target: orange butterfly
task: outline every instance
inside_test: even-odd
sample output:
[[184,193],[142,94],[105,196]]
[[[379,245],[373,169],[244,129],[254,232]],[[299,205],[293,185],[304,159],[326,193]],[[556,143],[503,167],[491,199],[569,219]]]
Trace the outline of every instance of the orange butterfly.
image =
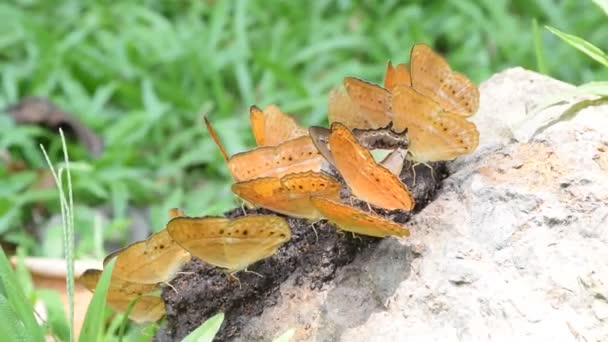
[[250,106],[250,121],[255,140],[258,146],[274,146],[286,141],[294,139],[308,134],[307,130],[299,126],[295,119],[281,111],[276,105],[268,105],[263,111],[256,106]]
[[167,224],[167,228],[172,238],[193,255],[212,265],[224,268],[230,273],[245,269],[249,265],[255,262],[268,257],[275,253],[280,246],[291,238],[291,231],[287,222],[284,218],[272,215],[249,215],[232,219],[224,217],[178,217],[173,219]]
[[418,162],[449,160],[453,159],[461,155],[471,153],[478,146],[479,134],[474,123],[468,121],[458,114],[444,111],[442,107],[431,99],[406,86],[395,86],[392,97],[394,116],[394,125],[396,130],[408,128],[408,135],[410,142],[408,150],[411,155],[411,160]]
[[387,65],[387,69],[385,75],[384,88],[390,91],[397,85],[410,86],[412,85],[411,77],[409,68],[409,64],[398,64],[397,66],[393,66],[390,60]]
[[428,45],[422,44],[415,44],[411,50],[410,59],[410,64],[411,84],[414,90],[423,95],[434,100],[446,111],[467,117],[474,114],[478,110],[479,104],[479,90],[475,84],[462,74],[452,70],[446,60],[431,49]]
[[[171,280],[183,265],[190,260],[191,255],[175,242],[171,238],[166,229],[163,229],[147,238],[146,240],[135,242],[108,255],[103,262],[104,266],[115,257],[116,259],[115,265],[113,271],[113,276],[129,282],[145,284],[154,284]],[[170,209],[169,214],[170,218],[186,215],[177,209]]]
[[340,88],[333,89],[330,93],[329,98],[328,117],[330,123],[335,122],[341,122],[351,128],[370,129],[375,129],[385,127],[390,123],[392,119],[390,93],[385,89],[375,84],[371,83],[352,77],[348,77],[343,80],[344,89]]
[[[390,61],[387,66],[384,87],[351,78],[344,79],[349,85],[346,92],[330,95],[329,106],[330,110],[329,117],[330,122],[341,122],[350,128],[376,128],[392,120],[396,131],[408,127],[410,136],[415,135],[419,136],[411,149],[416,150],[422,144],[426,144],[425,151],[413,151],[416,162],[434,161],[447,155],[447,159],[452,159],[461,154],[469,153],[477,147],[475,135],[470,128],[472,124],[452,116],[467,117],[475,113],[479,106],[479,91],[476,85],[463,75],[453,71],[445,60],[425,44],[415,44],[411,51],[410,64],[399,64],[394,67]],[[435,121],[445,121],[444,124],[449,126],[454,125],[468,131],[464,136],[458,136],[454,139],[460,146],[448,148],[454,152],[444,152],[445,146],[439,146],[437,153],[429,153],[435,143],[443,138],[443,130]],[[396,89],[400,89],[401,97],[397,102],[394,98]],[[415,106],[422,107],[411,113],[403,110]],[[417,94],[403,95],[405,88],[409,88]],[[425,143],[420,137],[428,137],[432,135],[431,141]],[[417,104],[408,104],[403,101],[406,97]],[[420,113],[424,116],[420,118],[412,118]],[[420,133],[415,131],[421,128],[426,131]],[[437,113],[446,113],[437,119]],[[395,108],[395,103],[399,103],[400,108]]]
[[[375,129],[351,129],[353,133],[361,145],[370,150],[376,149],[393,150],[390,154],[385,157],[380,164],[399,177],[406,156],[409,143],[406,130],[399,133],[394,131],[392,127],[392,122],[387,127]],[[323,127],[313,126],[309,128],[309,134],[318,150],[329,163],[335,166],[335,163],[329,149],[328,143],[331,130]]]
[[427,44],[414,44],[410,54],[410,64],[399,64],[395,68],[389,60],[385,77],[385,88],[392,92],[396,86],[406,86],[411,87],[419,93],[435,101],[446,111],[467,117],[473,115],[479,108],[479,91],[476,85],[464,75],[452,70],[446,60],[431,49]]
[[402,236],[409,236],[410,233],[408,229],[394,222],[347,205],[326,198],[318,197],[313,197],[311,201],[323,216],[336,225],[341,229],[359,234],[378,237],[383,237],[391,235]]
[[331,127],[331,131],[328,142],[334,164],[351,190],[352,194],[360,199],[380,208],[391,210],[395,209],[410,210],[414,208],[414,199],[409,191],[399,178],[375,161],[369,150],[362,146],[348,128],[340,123],[334,122]]
[[210,134],[223,156],[234,179],[238,182],[264,177],[280,177],[289,174],[310,171],[319,172],[324,160],[308,135],[286,141],[276,146],[269,146],[259,147],[252,150],[236,154],[231,157],[229,157],[225,149],[207,118],[205,118],[205,123]]
[[244,200],[255,205],[263,207],[279,213],[295,217],[310,219],[317,219],[321,216],[310,201],[311,196],[317,196],[339,200],[340,196],[341,185],[338,181],[326,174],[314,172],[305,172],[303,173],[290,174],[280,178],[276,177],[263,178],[259,178],[243,182],[236,183],[232,185],[232,191]]

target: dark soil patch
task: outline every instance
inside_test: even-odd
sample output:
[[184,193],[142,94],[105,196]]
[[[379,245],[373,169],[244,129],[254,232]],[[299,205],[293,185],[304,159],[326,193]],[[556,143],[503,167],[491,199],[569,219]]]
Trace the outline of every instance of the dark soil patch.
[[[225,320],[216,339],[221,341],[230,339],[239,335],[241,326],[254,316],[261,314],[265,308],[276,304],[278,297],[278,288],[290,275],[295,274],[300,285],[306,279],[312,288],[320,288],[333,279],[336,269],[352,262],[358,253],[367,248],[373,248],[381,239],[371,237],[359,236],[337,230],[334,226],[323,221],[314,224],[315,231],[306,220],[287,218],[293,233],[291,240],[284,244],[275,255],[250,266],[250,272],[238,272],[238,282],[221,270],[206,264],[196,258],[184,267],[183,272],[190,272],[178,276],[171,283],[175,290],[165,286],[162,296],[166,304],[166,325],[157,333],[156,341],[179,341],[208,318],[219,312],[225,312]],[[440,180],[447,176],[447,170],[444,164],[437,164],[433,166],[435,178],[431,174],[431,169],[425,165],[416,166],[416,184],[414,185],[410,166],[405,166],[401,177],[413,193],[417,203],[415,210],[410,213],[374,210],[400,223],[406,223],[412,214],[418,211],[431,201],[440,185]],[[229,218],[244,215],[242,208],[238,208],[225,213]],[[269,214],[273,212],[263,209],[250,209],[247,213]],[[366,203],[353,202],[362,208],[367,208]]]

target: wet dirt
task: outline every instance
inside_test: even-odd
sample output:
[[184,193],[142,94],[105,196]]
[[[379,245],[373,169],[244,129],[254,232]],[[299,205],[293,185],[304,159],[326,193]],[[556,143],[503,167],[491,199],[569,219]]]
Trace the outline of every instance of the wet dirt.
[[[304,219],[286,218],[292,230],[292,239],[283,245],[275,255],[252,265],[247,269],[251,272],[241,271],[236,274],[237,279],[231,277],[223,271],[194,258],[171,283],[173,289],[167,286],[163,290],[162,297],[166,304],[166,321],[155,337],[155,341],[179,341],[203,322],[218,312],[225,312],[225,320],[215,340],[224,341],[239,336],[240,329],[251,317],[262,314],[264,308],[276,305],[278,298],[280,285],[293,273],[296,277],[296,284],[306,284],[313,289],[319,289],[332,280],[337,269],[350,263],[362,251],[376,246],[380,239],[371,237],[361,236],[339,231],[332,225],[323,220],[314,224],[314,228]],[[405,213],[398,211],[390,212],[374,209],[375,212],[400,223],[406,223],[410,217],[429,203],[441,185],[441,180],[447,176],[447,169],[444,163],[438,163],[431,166],[417,165],[414,169],[417,177],[414,184],[411,165],[405,165],[400,178],[406,183],[416,199],[415,211]],[[225,213],[229,217],[236,217],[244,215],[243,209],[238,208]],[[270,214],[274,212],[264,209],[249,209],[246,214]],[[354,200],[353,204],[365,210],[369,207],[363,202]]]

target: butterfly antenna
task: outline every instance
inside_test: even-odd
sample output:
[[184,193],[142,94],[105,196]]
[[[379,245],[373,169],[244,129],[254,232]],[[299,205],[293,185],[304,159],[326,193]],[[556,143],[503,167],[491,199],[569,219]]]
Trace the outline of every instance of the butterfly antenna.
[[221,142],[218,136],[207,117],[205,116],[204,118],[205,124],[209,133],[217,146],[226,162],[227,164],[229,160],[229,158],[228,154],[225,148]]

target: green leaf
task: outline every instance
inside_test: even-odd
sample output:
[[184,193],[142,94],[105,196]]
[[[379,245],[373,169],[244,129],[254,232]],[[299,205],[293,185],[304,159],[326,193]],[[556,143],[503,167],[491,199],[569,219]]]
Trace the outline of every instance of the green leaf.
[[84,342],[91,341],[97,341],[102,334],[105,323],[106,296],[109,288],[111,277],[115,262],[115,258],[111,262],[106,265],[98,283],[96,287],[95,292],[88,307],[78,340]]
[[608,56],[599,48],[587,41],[579,37],[574,35],[568,34],[557,29],[549,26],[545,26],[548,30],[569,44],[605,66],[608,67]]
[[[16,315],[15,319],[25,328],[24,336],[26,341],[44,341],[44,336],[43,331],[36,321],[34,314],[34,310],[32,305],[26,298],[21,290],[21,287],[3,250],[1,250],[0,257],[0,284],[2,285],[0,289],[0,294],[8,300],[7,305],[10,305],[12,312]],[[6,310],[6,313],[11,312]],[[1,320],[5,317],[0,317]]]
[[579,86],[579,87],[576,88],[586,94],[591,94],[604,97],[608,95],[608,81],[602,81],[600,82],[590,82]]
[[215,336],[219,330],[223,322],[224,318],[224,313],[219,313],[212,317],[207,320],[200,326],[183,339],[182,342],[212,342]]
[[608,14],[608,0],[591,0],[604,11],[607,16]]

